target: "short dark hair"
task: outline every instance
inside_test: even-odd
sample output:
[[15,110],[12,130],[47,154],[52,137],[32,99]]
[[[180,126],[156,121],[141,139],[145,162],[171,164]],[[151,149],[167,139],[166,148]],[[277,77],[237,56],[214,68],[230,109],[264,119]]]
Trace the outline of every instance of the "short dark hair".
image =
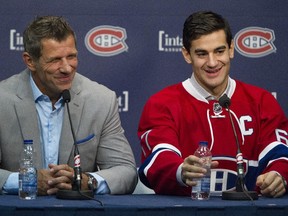
[[226,36],[226,40],[228,44],[229,48],[230,47],[232,40],[232,35],[230,27],[228,22],[222,16],[211,11],[200,11],[190,15],[186,20],[184,24],[183,31],[183,45],[188,52],[190,52],[191,44],[192,41],[198,39],[202,36],[205,35],[215,32],[215,31],[224,30]]
[[42,46],[41,43],[42,39],[53,39],[59,41],[65,40],[68,36],[72,35],[75,40],[75,46],[76,44],[76,36],[73,30],[68,23],[63,17],[55,16],[44,16],[40,17],[36,17],[34,21],[28,25],[23,34],[24,51],[28,52],[32,59],[37,60],[41,57]]

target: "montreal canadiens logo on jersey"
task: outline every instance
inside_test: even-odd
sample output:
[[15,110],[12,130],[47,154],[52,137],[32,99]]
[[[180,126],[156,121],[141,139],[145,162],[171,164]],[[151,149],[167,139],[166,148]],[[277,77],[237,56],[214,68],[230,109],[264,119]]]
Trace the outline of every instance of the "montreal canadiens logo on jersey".
[[85,44],[88,50],[92,53],[99,56],[105,56],[105,57],[117,55],[123,52],[128,50],[128,47],[125,41],[127,37],[126,31],[124,28],[112,26],[104,25],[103,26],[99,26],[92,29],[86,34],[85,39]]
[[273,43],[275,39],[274,31],[270,29],[266,28],[256,27],[249,27],[239,31],[235,36],[235,47],[238,52],[242,55],[248,57],[256,58],[265,56],[270,54],[274,52],[276,52],[276,48]]
[[[236,169],[237,165],[236,164],[237,162],[235,158],[231,157],[219,156],[213,157],[213,159],[219,162],[219,166],[218,167],[211,170],[211,183],[210,188],[211,186],[211,191],[221,191],[230,190],[235,187],[235,183],[238,175]],[[247,160],[243,160],[243,166],[245,175],[248,171],[248,167]]]

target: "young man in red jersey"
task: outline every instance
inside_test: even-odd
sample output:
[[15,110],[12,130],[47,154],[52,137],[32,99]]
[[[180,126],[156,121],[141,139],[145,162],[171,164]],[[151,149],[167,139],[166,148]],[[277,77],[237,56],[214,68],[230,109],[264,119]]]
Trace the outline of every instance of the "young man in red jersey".
[[191,195],[191,187],[196,185],[195,179],[203,176],[206,170],[197,166],[199,159],[193,155],[200,141],[208,141],[213,157],[211,179],[211,191],[219,191],[234,189],[237,177],[237,170],[236,159],[237,147],[228,111],[219,104],[219,98],[225,94],[230,98],[230,108],[244,162],[245,184],[248,190],[256,190],[264,196],[273,197],[283,196],[287,192],[286,181],[288,177],[288,121],[283,111],[271,93],[260,88],[232,79],[229,75],[231,60],[234,56],[234,46],[231,31],[228,23],[222,16],[208,11],[194,13],[188,17],[184,23],[183,36],[183,46],[182,51],[185,61],[192,66],[192,77],[182,82],[168,87],[153,95],[146,103],[139,123],[138,134],[142,147],[142,164],[139,170],[140,179],[145,185],[153,189],[158,194]]

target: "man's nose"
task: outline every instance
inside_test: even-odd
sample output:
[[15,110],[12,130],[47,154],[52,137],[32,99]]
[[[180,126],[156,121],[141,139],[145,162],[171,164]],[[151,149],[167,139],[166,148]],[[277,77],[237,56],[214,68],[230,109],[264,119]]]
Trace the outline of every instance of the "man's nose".
[[66,58],[64,58],[61,60],[60,71],[63,72],[70,72],[72,68],[69,62]]
[[209,67],[213,67],[217,66],[218,61],[216,56],[213,54],[209,54],[208,56],[208,60],[207,64]]

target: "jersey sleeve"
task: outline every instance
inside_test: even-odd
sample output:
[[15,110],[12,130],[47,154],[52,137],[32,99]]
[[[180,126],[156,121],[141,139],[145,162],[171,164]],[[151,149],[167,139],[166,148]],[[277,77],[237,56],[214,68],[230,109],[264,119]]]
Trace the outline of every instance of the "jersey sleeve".
[[259,174],[265,173],[274,170],[281,174],[288,181],[288,120],[280,106],[274,97],[268,92],[262,96],[260,106],[260,126],[259,143],[261,147],[261,151],[259,154]]
[[189,190],[188,187],[184,186],[177,182],[176,175],[178,168],[183,162],[179,148],[178,138],[179,136],[177,126],[177,116],[171,114],[177,109],[177,104],[166,106],[167,101],[160,97],[151,97],[144,107],[139,123],[138,134],[141,142],[142,152],[142,164],[139,170],[139,176],[141,181],[147,186],[154,189],[157,194],[167,194],[182,195],[189,194]]

